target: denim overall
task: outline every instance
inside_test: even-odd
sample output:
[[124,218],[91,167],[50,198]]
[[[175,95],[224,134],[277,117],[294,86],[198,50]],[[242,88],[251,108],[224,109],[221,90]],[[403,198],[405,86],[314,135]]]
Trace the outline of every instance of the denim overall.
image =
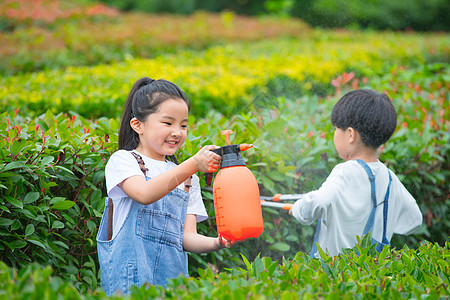
[[[371,195],[373,206],[367,222],[364,229],[363,234],[364,235],[368,234],[371,229],[373,229],[375,214],[377,206],[383,204],[383,232],[382,241],[380,242],[371,237],[372,244],[377,244],[375,249],[379,252],[382,251],[385,245],[391,245],[386,235],[387,224],[388,206],[388,202],[390,191],[390,187],[392,178],[389,169],[388,171],[389,177],[389,181],[387,189],[385,196],[384,201],[377,205],[375,185],[375,177],[372,172],[370,168],[363,160],[357,159],[356,161],[362,166],[368,175],[371,187]],[[315,253],[318,251],[316,242],[318,238],[318,234],[320,230],[321,219],[318,219],[317,225],[312,248],[310,254],[311,257],[315,257]]]
[[[134,285],[139,287],[145,283],[156,285],[165,285],[168,278],[175,278],[181,273],[188,278],[187,256],[183,249],[182,242],[184,225],[188,200],[188,192],[176,188],[159,200],[149,205],[143,205],[131,199],[132,205],[123,225],[115,237],[111,240],[107,239],[108,219],[108,197],[106,203],[97,238],[98,254],[101,272],[101,285],[108,297],[119,289],[123,294],[128,294],[130,286]],[[151,179],[146,176],[146,180]]]

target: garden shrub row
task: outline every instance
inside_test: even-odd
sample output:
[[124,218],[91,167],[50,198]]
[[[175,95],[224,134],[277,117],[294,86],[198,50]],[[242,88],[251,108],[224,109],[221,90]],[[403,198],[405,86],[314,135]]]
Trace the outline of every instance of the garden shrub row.
[[114,119],[91,122],[78,117],[59,114],[55,117],[50,111],[44,115],[33,120],[18,114],[11,116],[3,113],[1,117],[1,136],[3,140],[0,155],[1,164],[0,171],[0,186],[2,197],[0,205],[0,260],[18,269],[34,262],[52,266],[57,274],[68,280],[75,282],[82,282],[88,286],[95,288],[98,280],[95,236],[104,205],[104,167],[113,147],[108,136],[118,130],[118,121]]
[[[278,93],[276,101],[262,101],[254,111],[242,111],[230,116],[211,109],[203,118],[192,117],[187,141],[178,158],[182,160],[196,152],[199,146],[208,144],[225,145],[221,130],[229,128],[236,132],[232,137],[232,143],[253,143],[256,147],[245,152],[244,157],[259,182],[262,195],[272,195],[276,193],[303,193],[319,187],[331,169],[339,160],[332,143],[333,130],[329,118],[332,106],[344,92],[356,87],[386,90],[398,111],[398,129],[382,151],[381,157],[399,176],[418,201],[425,218],[425,224],[416,236],[394,239],[393,246],[401,248],[404,243],[416,248],[423,239],[444,244],[449,230],[447,186],[449,175],[449,112],[446,106],[449,87],[449,70],[447,64],[434,64],[416,68],[394,67],[382,77],[357,78],[354,73],[345,73],[331,80],[334,92],[327,96],[305,95],[295,98],[289,93],[292,80],[282,77],[267,87],[265,98],[273,92]],[[0,204],[0,260],[17,269],[23,268],[32,262],[52,266],[55,274],[71,282],[80,290],[95,289],[98,285],[99,272],[96,251],[95,235],[104,206],[104,166],[110,154],[116,149],[119,118],[102,118],[90,120],[72,112],[55,114],[49,111],[37,117],[25,116],[18,109],[13,113],[3,112],[0,117],[0,188],[2,196]],[[208,254],[190,254],[190,273],[196,276],[198,267],[214,266],[220,270],[242,266],[239,252],[252,260],[259,254],[280,260],[284,257],[291,258],[299,251],[308,252],[311,246],[313,226],[301,226],[284,211],[264,209],[264,233],[257,239],[250,239],[231,248]],[[211,236],[217,236],[211,192],[204,190],[204,198],[210,219],[199,224],[199,232]]]
[[311,258],[300,251],[292,259],[274,260],[269,257],[257,257],[251,262],[243,255],[245,264],[242,268],[230,269],[217,273],[208,268],[199,270],[199,276],[187,278],[181,276],[170,281],[166,287],[145,285],[139,288],[132,288],[129,296],[115,294],[108,298],[100,288],[86,293],[81,293],[70,283],[62,281],[59,277],[52,276],[52,269],[48,266],[43,269],[38,264],[32,264],[17,272],[0,262],[0,297],[6,296],[10,299],[38,299],[43,298],[60,299],[223,299],[394,299],[445,299],[450,296],[449,286],[450,282],[449,265],[450,248],[448,242],[443,246],[427,243],[414,250],[406,248],[397,251],[386,247],[381,253],[377,253],[373,246],[369,246],[370,238],[364,238],[358,245],[337,257],[332,258],[322,254],[321,259]]
[[387,72],[392,65],[420,65],[433,60],[448,61],[448,40],[445,35],[431,35],[427,36],[411,34],[360,32],[344,31],[346,32],[317,32],[304,39],[283,38],[267,41],[235,43],[212,47],[202,51],[186,50],[152,59],[132,59],[115,64],[92,67],[70,67],[66,69],[39,72],[0,78],[0,105],[11,112],[20,107],[22,113],[35,117],[50,110],[54,113],[74,111],[87,118],[112,117],[120,116],[124,101],[134,81],[143,76],[155,78],[164,78],[180,85],[189,95],[192,100],[192,114],[202,118],[211,109],[230,115],[251,111],[257,105],[276,98],[278,82],[287,78],[292,80],[293,84],[294,97],[304,94],[313,94],[326,95],[332,92],[331,79],[337,74],[353,71],[358,78],[377,76]]
[[[229,12],[211,14],[199,12],[189,16],[153,15],[138,13],[123,13],[103,6],[86,3],[77,4],[67,0],[38,1],[30,4],[28,0],[13,0],[0,4],[0,39],[2,43],[0,50],[0,75],[7,75],[76,66],[104,64],[126,60],[132,57],[151,58],[176,52],[182,48],[203,49],[211,45],[242,41],[266,40],[286,36],[300,38],[312,31],[304,22],[294,19],[283,19],[271,17],[251,17],[239,16]],[[2,21],[5,25],[2,32]]]

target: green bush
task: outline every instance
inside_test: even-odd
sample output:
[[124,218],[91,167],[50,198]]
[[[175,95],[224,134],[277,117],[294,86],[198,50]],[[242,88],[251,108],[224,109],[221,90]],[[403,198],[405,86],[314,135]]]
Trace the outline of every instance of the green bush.
[[[450,179],[450,111],[445,103],[448,102],[448,96],[450,72],[447,64],[432,64],[415,69],[395,68],[381,80],[374,79],[371,83],[372,88],[386,89],[394,100],[394,104],[398,102],[398,130],[386,145],[382,153],[382,159],[389,162],[389,166],[395,170],[404,184],[419,202],[426,226],[422,228],[423,237],[442,243],[448,240],[450,229],[449,208],[450,203],[448,183]],[[405,242],[404,237],[399,242]]]
[[[216,14],[198,12],[188,16],[160,15],[152,15],[140,13],[122,13],[115,11],[105,15],[72,15],[62,9],[48,5],[53,1],[40,1],[35,3],[37,17],[41,11],[51,10],[46,15],[56,18],[52,21],[37,20],[28,22],[8,15],[8,9],[0,1],[0,39],[2,43],[0,50],[0,74],[7,75],[78,66],[106,64],[128,60],[133,57],[152,58],[187,49],[204,49],[211,46],[238,41],[247,41],[268,40],[282,36],[301,37],[310,32],[309,26],[297,19],[282,19],[274,17],[263,17],[259,18],[239,16],[231,12]],[[33,17],[33,10],[28,8],[23,0],[21,9]],[[8,23],[19,24],[13,27]],[[67,0],[58,0],[62,2],[71,2]],[[158,3],[167,3],[167,1],[158,1]],[[1,28],[6,28],[4,33]]]
[[[243,268],[230,269],[217,273],[208,268],[199,270],[199,276],[187,278],[181,276],[170,281],[166,287],[145,285],[139,288],[132,288],[129,296],[112,295],[109,299],[236,299],[390,299],[446,299],[449,295],[449,267],[448,258],[450,254],[449,243],[443,246],[427,243],[414,250],[406,248],[396,251],[386,247],[381,253],[377,253],[373,246],[369,246],[370,238],[364,238],[360,244],[337,257],[332,258],[323,254],[320,259],[313,259],[300,251],[292,259],[274,260],[269,257],[258,257],[251,262],[244,256],[242,257],[245,263]],[[5,296],[9,299],[36,299],[45,297],[69,299],[106,299],[104,292],[98,289],[93,292],[81,294],[69,283],[63,282],[60,278],[52,276],[51,267],[42,268],[34,263],[17,272],[0,262],[0,297]]]
[[[96,288],[98,280],[98,270],[95,252],[95,236],[104,205],[104,165],[111,152],[110,132],[116,132],[118,124],[115,120],[99,120],[95,122],[89,122],[80,117],[64,115],[54,115],[49,112],[33,120],[19,115],[11,117],[3,113],[0,120],[1,127],[0,136],[3,142],[0,151],[0,190],[2,195],[0,205],[0,246],[1,260],[10,266],[21,268],[33,262],[52,266],[57,274],[68,280]],[[112,135],[112,142],[116,142],[115,135]]]
[[64,69],[38,72],[0,78],[0,105],[11,112],[20,107],[21,114],[36,116],[50,110],[55,113],[74,111],[86,118],[113,117],[120,116],[127,95],[134,81],[143,76],[166,79],[176,83],[186,91],[192,100],[192,114],[198,117],[204,117],[209,110],[216,110],[228,115],[251,111],[255,108],[251,103],[273,102],[279,93],[284,93],[279,87],[289,78],[291,85],[282,87],[297,95],[297,91],[305,95],[317,94],[323,96],[332,92],[331,79],[339,74],[352,71],[359,77],[370,77],[383,75],[393,65],[417,66],[430,61],[448,61],[448,40],[442,34],[428,35],[347,31],[337,32],[329,32],[317,31],[301,40],[290,38],[282,38],[255,42],[235,43],[212,47],[202,51],[185,50],[151,59],[128,59],[123,62],[92,67],[69,67]]

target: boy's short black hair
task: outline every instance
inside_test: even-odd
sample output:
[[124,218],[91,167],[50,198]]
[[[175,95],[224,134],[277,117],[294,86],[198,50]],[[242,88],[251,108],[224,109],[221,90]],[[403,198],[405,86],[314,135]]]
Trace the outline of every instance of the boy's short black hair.
[[331,121],[334,126],[340,129],[345,129],[351,127],[358,131],[364,144],[369,147],[376,149],[389,140],[395,130],[397,122],[396,117],[396,111],[389,98],[386,94],[364,89],[358,89],[350,92],[344,95],[335,105],[332,110]]

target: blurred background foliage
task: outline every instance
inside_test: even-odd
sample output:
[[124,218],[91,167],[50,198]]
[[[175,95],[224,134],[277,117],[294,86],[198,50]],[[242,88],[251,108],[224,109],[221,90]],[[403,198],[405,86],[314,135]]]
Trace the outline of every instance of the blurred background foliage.
[[281,37],[288,37],[301,40],[317,32],[318,28],[340,27],[355,30],[361,29],[410,30],[418,31],[449,32],[449,6],[446,0],[420,1],[355,0],[349,1],[273,0],[259,1],[255,0],[215,1],[193,0],[106,0],[102,2],[91,0],[5,0],[0,3],[0,75],[9,75],[70,66],[81,66],[120,62],[134,57],[151,58],[187,49],[200,50],[215,45],[222,45],[234,42],[268,40]]
[[161,13],[190,14],[198,10],[213,12],[219,12],[227,10],[244,15],[263,15],[270,14],[301,18],[312,26],[333,27],[344,27],[348,26],[360,28],[386,29],[399,30],[409,29],[422,31],[439,30],[449,31],[450,27],[450,6],[446,0],[435,0],[427,1],[415,0],[403,1],[381,0],[266,0],[218,0],[214,1],[204,0],[168,0],[164,1],[154,0],[101,0],[105,3],[127,11],[133,10],[151,13]]

